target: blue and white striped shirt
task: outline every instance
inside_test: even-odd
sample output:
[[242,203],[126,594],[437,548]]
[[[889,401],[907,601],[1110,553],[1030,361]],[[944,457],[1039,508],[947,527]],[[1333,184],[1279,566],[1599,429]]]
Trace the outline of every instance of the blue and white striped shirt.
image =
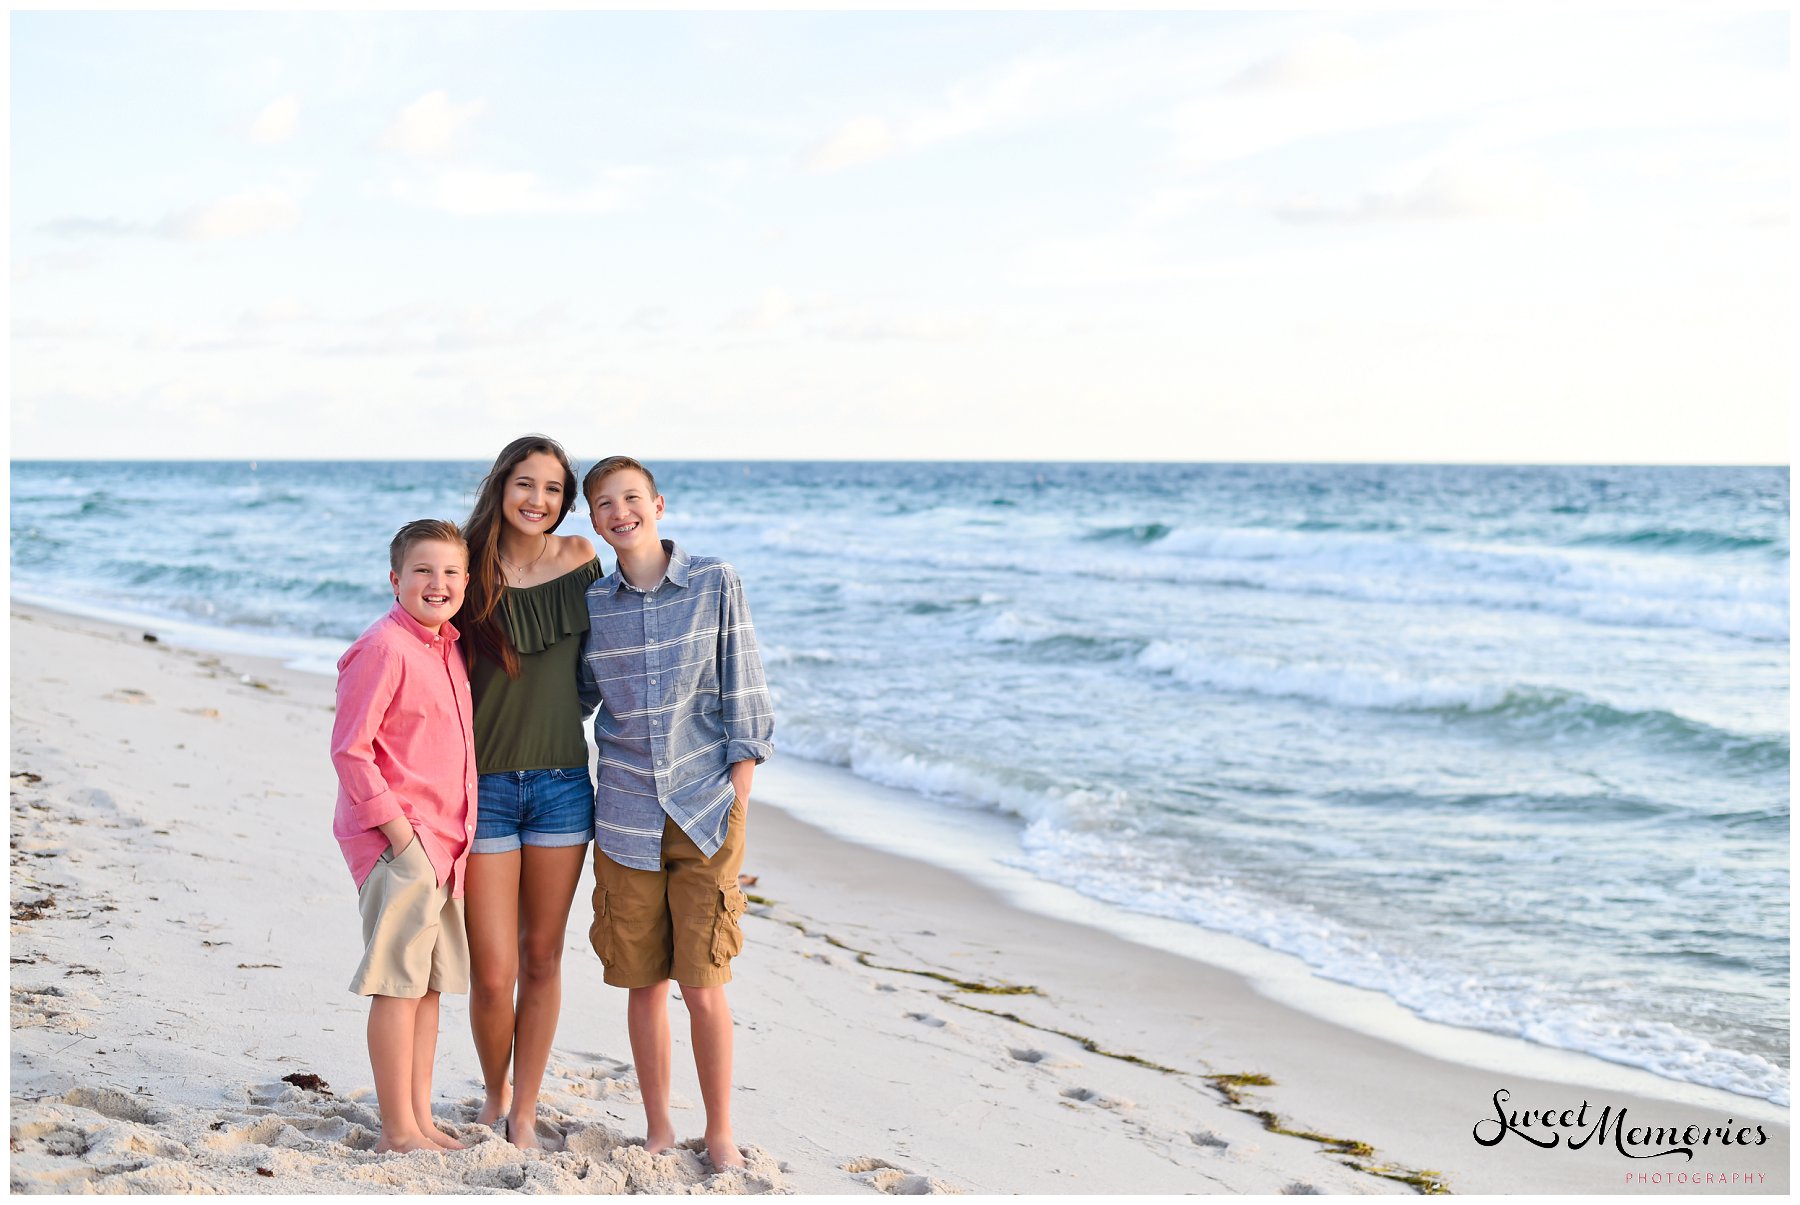
[[662,581],[648,593],[631,586],[618,569],[590,584],[585,594],[591,624],[583,645],[577,680],[584,711],[598,706],[593,729],[599,751],[595,830],[597,848],[622,866],[660,870],[664,816],[671,817],[709,858],[725,840],[734,793],[728,767],[741,760],[763,761],[772,751],[773,713],[750,615],[737,574],[728,563],[713,557],[690,557],[671,540],[662,541],[670,562]]

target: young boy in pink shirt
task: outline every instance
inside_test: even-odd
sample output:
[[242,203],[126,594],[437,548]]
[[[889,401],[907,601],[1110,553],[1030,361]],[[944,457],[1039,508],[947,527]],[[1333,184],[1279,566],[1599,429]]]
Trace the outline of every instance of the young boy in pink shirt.
[[439,520],[417,520],[402,527],[389,546],[394,607],[360,636],[338,662],[337,706],[330,754],[340,782],[333,828],[358,889],[365,951],[349,990],[372,997],[367,1036],[381,1119],[378,1152],[462,1148],[435,1125],[430,1103],[441,991],[468,992],[468,951],[463,916],[464,874],[476,819],[476,771],[469,681],[451,620],[463,601],[468,569],[467,548],[455,524]]

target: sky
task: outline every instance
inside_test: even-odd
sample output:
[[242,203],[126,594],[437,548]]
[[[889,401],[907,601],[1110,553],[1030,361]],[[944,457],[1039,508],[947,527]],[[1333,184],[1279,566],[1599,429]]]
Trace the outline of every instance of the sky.
[[515,434],[541,430],[572,446],[653,458],[1175,460],[1787,463],[1793,320],[1788,15],[1784,13],[1210,13],[13,13],[11,20],[11,429],[13,457],[486,459]]

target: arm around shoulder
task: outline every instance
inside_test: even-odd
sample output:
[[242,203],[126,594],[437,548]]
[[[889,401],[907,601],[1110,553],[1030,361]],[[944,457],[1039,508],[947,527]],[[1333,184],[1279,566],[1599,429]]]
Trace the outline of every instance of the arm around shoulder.
[[591,632],[582,638],[582,644],[576,658],[577,670],[577,693],[581,716],[584,720],[591,715],[602,700],[601,693],[588,660],[588,645],[592,637]]

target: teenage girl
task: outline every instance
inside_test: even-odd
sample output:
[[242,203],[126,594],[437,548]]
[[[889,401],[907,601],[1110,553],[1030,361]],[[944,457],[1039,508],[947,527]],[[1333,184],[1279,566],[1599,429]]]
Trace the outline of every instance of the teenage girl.
[[476,1121],[493,1127],[504,1116],[506,1137],[518,1147],[537,1147],[537,1101],[561,1007],[561,962],[567,918],[593,828],[594,796],[577,692],[577,660],[589,622],[583,593],[600,574],[600,564],[587,538],[552,534],[574,505],[577,476],[558,442],[531,434],[505,446],[482,483],[464,531],[471,559],[466,599],[458,618],[469,660],[479,792],[476,833],[468,863],[465,905],[472,975],[471,1024],[487,1093]]

